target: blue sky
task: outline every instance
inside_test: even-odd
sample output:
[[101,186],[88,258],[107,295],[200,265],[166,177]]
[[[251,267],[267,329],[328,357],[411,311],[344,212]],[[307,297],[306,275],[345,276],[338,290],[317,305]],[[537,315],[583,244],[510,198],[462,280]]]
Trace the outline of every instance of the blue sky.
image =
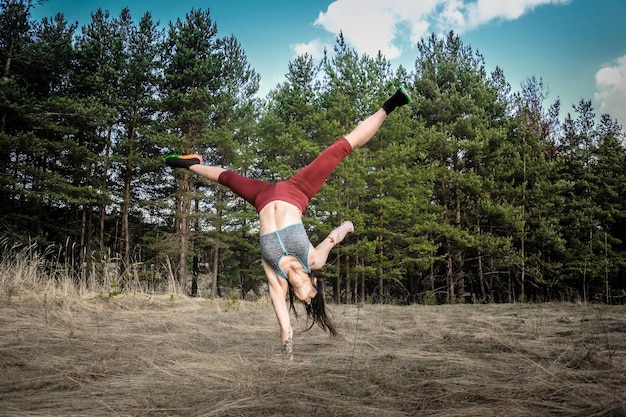
[[550,92],[547,105],[560,97],[563,114],[573,111],[571,107],[582,99],[593,101],[596,114],[608,113],[626,128],[626,0],[261,0],[178,0],[170,2],[157,2],[153,0],[108,0],[104,2],[89,0],[48,0],[33,10],[32,17],[38,19],[62,12],[69,22],[89,23],[91,14],[100,7],[115,16],[126,6],[137,21],[147,10],[164,27],[171,21],[184,17],[192,8],[209,10],[221,36],[234,35],[242,45],[252,66],[262,77],[261,96],[283,81],[290,61],[305,52],[319,58],[324,47],[332,50],[337,34],[342,31],[347,42],[359,52],[374,56],[379,49],[395,66],[402,65],[412,71],[417,53],[415,45],[419,39],[434,33],[443,35],[452,30],[459,34],[463,42],[483,54],[488,71],[500,66],[513,90],[519,90],[521,82],[531,76],[543,79]]

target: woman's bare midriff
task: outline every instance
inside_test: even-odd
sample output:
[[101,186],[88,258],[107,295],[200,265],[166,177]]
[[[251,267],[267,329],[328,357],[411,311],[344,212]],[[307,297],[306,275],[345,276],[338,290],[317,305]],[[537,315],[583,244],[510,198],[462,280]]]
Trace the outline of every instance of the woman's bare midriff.
[[280,200],[276,200],[269,203],[263,208],[259,214],[260,224],[260,233],[262,234],[269,233],[302,221],[302,213],[297,207],[292,204]]

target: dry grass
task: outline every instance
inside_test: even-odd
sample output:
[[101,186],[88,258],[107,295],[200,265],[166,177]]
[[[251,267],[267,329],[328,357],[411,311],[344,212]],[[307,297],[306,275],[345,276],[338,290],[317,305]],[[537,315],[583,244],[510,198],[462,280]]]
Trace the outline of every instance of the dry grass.
[[0,278],[0,415],[17,416],[383,416],[626,416],[626,311],[624,306],[553,304],[414,306],[331,306],[343,336],[333,340],[316,328],[303,334],[304,322],[296,323],[294,363],[281,360],[277,323],[269,300],[246,302],[187,298],[181,295],[155,296],[139,293],[110,297],[64,285],[42,285],[34,289],[35,282],[10,283]]

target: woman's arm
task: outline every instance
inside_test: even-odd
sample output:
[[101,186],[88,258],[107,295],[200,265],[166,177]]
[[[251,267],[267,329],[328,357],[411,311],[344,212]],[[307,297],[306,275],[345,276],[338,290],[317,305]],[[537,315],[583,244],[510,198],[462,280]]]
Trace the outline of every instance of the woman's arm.
[[272,301],[275,313],[279,323],[281,342],[281,348],[284,359],[293,360],[293,334],[290,322],[289,310],[286,299],[288,288],[288,284],[287,280],[281,279],[274,270],[273,268],[263,261],[263,265],[268,282],[270,296]]
[[332,231],[330,233],[316,248],[311,245],[308,258],[309,266],[312,270],[321,269],[325,264],[330,252],[334,246],[343,241],[346,235],[354,231],[354,227],[351,221],[346,221]]

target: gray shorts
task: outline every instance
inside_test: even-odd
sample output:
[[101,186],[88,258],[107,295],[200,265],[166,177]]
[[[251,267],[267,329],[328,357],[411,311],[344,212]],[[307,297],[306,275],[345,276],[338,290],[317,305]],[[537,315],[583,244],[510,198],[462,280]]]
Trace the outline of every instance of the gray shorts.
[[288,279],[287,274],[280,268],[280,261],[283,257],[288,255],[296,257],[300,262],[307,273],[311,272],[308,262],[308,257],[310,246],[310,242],[302,223],[297,223],[275,231],[260,235],[261,256],[278,274],[283,279]]

